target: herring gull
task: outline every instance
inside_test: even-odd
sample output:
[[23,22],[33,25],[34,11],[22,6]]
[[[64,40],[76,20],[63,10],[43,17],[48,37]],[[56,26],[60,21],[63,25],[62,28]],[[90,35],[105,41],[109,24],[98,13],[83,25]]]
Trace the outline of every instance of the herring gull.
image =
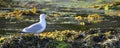
[[22,31],[22,33],[36,33],[34,34],[39,33],[40,33],[44,31],[46,28],[46,20],[45,20],[47,16],[46,14],[41,14],[39,17],[40,21],[29,26],[24,28]]

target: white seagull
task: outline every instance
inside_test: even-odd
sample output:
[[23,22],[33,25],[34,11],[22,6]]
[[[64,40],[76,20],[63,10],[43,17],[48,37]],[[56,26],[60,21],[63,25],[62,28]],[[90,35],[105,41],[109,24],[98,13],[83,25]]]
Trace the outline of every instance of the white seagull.
[[45,20],[47,16],[46,14],[41,14],[39,17],[40,21],[27,27],[25,27],[22,31],[22,33],[33,33],[37,34],[43,32],[46,28],[46,20]]

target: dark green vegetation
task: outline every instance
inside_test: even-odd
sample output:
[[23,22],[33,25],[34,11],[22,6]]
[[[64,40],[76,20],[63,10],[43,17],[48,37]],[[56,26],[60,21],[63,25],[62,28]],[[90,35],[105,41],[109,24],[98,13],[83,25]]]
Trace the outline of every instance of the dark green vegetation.
[[[40,0],[40,2],[33,1],[23,1],[19,2],[18,0],[11,2],[4,0],[5,1],[1,0],[0,5],[0,48],[120,48],[120,9],[120,2],[118,2],[119,0],[110,1],[108,0],[80,0],[76,1],[70,0],[66,2],[67,1],[61,0],[49,1],[41,2],[43,0]],[[38,17],[40,13],[45,13],[51,17],[49,18],[51,19],[47,20],[47,29],[43,32],[37,36],[38,35],[28,34],[23,34],[17,33],[20,31],[25,27],[30,25],[34,23],[39,21]]]
[[0,8],[3,7],[11,7],[12,4],[10,4],[14,1],[12,0],[0,0]]
[[28,47],[37,48],[119,48],[120,46],[119,42],[120,43],[119,39],[120,41],[120,32],[119,32],[120,30],[116,29],[89,29],[91,30],[83,31],[77,31],[79,32],[72,30],[66,30],[62,31],[48,32],[42,33],[38,36],[31,34],[23,34],[19,35],[21,34],[16,34],[9,38],[4,38],[2,41],[1,39],[1,43],[4,43],[0,46],[3,48],[30,48]]

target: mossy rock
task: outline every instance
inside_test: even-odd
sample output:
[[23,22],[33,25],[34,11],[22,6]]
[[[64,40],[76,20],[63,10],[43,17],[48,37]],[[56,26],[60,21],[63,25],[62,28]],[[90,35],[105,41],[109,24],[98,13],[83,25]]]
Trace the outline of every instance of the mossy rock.
[[[32,34],[20,34],[18,33],[14,35],[12,35],[12,37],[5,39],[3,43],[1,44],[1,48],[32,48],[30,47],[35,48],[77,48],[75,47],[80,48],[105,48],[103,47],[110,48],[116,48],[120,47],[120,35],[118,34],[120,34],[117,30],[114,35],[112,31],[112,33],[107,30],[105,32],[101,32],[101,33],[97,31],[96,32],[91,34],[91,33],[88,32],[91,30],[84,31],[80,31],[68,30],[64,30],[62,31],[46,32],[44,32],[40,34],[36,35]],[[96,28],[95,30],[97,30]]]
[[60,46],[63,48],[71,48],[71,44],[67,42],[62,41],[58,41],[51,38],[42,38],[41,36],[37,36],[32,34],[23,34],[25,35],[20,35],[16,36],[16,35],[8,39],[6,39],[6,41],[0,46],[3,48],[31,48],[29,47],[36,48],[60,48]]

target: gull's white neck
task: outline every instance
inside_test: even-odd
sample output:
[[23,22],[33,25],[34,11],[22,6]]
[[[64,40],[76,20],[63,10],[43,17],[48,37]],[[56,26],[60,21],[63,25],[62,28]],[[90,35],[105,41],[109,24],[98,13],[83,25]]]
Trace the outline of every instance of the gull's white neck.
[[38,22],[42,23],[46,23],[46,20],[44,19],[40,19],[40,21]]
[[45,21],[46,15],[42,14],[40,16],[40,20],[39,23],[43,26],[41,27],[46,27],[46,19]]
[[46,26],[46,20],[44,18],[40,18],[39,24],[40,22],[42,26]]

